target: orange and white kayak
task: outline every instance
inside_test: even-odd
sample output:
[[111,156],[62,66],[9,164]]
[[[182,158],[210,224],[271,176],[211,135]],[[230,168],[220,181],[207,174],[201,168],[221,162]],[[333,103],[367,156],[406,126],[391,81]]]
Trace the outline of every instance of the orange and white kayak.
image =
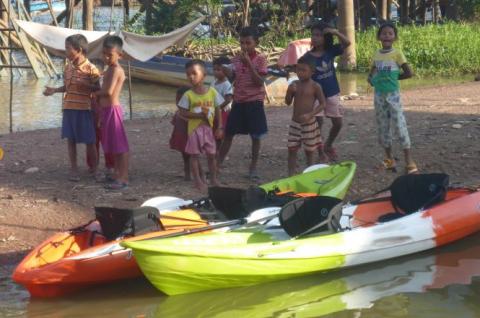
[[102,234],[100,223],[96,220],[84,226],[68,231],[57,233],[43,242],[29,253],[17,267],[13,274],[13,280],[27,288],[32,297],[55,297],[64,295],[95,285],[141,276],[141,272],[131,254],[131,250],[120,247],[119,242],[139,240],[162,236],[184,231],[189,228],[203,227],[208,224],[195,211],[187,209],[168,212],[160,215],[160,219],[164,229],[160,231],[109,241]]

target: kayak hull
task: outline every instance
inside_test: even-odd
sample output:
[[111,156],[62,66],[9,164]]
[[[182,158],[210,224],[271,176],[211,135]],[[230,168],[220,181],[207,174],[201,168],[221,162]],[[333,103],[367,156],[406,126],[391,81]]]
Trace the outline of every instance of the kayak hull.
[[206,290],[250,285],[374,262],[423,251],[455,241],[480,230],[480,192],[472,192],[466,189],[450,190],[446,201],[431,208],[389,222],[373,224],[368,219],[389,213],[393,211],[390,201],[360,204],[356,206],[345,206],[343,213],[350,221],[353,229],[333,234],[315,235],[293,240],[287,238],[279,230],[265,231],[258,227],[252,229],[227,233],[149,241],[126,242],[125,245],[131,248],[145,276],[160,290],[169,295],[184,294]]
[[92,222],[81,231],[73,230],[54,234],[30,252],[17,267],[13,274],[13,280],[26,288],[32,297],[56,297],[65,295],[96,285],[141,276],[142,274],[130,250],[123,248],[118,244],[122,241],[132,241],[140,239],[146,239],[180,232],[187,228],[205,226],[207,223],[201,219],[197,213],[191,210],[170,212],[170,215],[187,219],[177,220],[161,219],[167,230],[149,233],[121,240],[107,242],[103,235],[99,234],[100,226],[97,220]]

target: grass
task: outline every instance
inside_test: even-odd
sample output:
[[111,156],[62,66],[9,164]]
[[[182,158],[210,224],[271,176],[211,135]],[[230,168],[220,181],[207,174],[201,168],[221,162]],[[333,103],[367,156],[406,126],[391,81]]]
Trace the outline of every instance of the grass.
[[[407,26],[399,27],[399,38],[397,42],[394,46],[402,49],[408,61],[412,66],[417,74],[422,75],[436,75],[445,76],[471,73],[475,73],[480,71],[480,25],[478,24],[454,23],[448,23],[441,25],[413,26]],[[380,47],[380,43],[376,38],[376,31],[378,30],[373,28],[365,32],[361,32],[357,33],[357,63],[359,70],[368,70],[373,53]]]

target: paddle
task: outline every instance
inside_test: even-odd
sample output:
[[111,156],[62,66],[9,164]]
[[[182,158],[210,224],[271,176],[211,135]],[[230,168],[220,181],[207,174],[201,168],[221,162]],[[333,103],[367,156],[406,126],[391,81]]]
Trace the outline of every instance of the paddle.
[[253,212],[247,217],[229,221],[217,223],[203,227],[189,229],[185,229],[179,232],[169,234],[165,235],[160,235],[157,237],[152,237],[144,240],[169,238],[174,237],[192,234],[224,228],[228,230],[234,227],[247,226],[269,220],[278,216],[279,212],[282,209],[278,207],[270,207],[257,210]]

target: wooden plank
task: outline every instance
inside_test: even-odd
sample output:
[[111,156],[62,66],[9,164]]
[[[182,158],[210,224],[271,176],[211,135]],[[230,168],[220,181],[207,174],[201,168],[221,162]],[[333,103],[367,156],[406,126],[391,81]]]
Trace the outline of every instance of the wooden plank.
[[[19,40],[22,45],[28,60],[32,67],[34,73],[37,78],[43,78],[45,75],[37,61],[32,50],[30,43],[27,38],[25,34],[21,31],[15,21],[16,17],[16,13],[12,10],[9,11],[10,22],[13,27],[14,28]],[[7,2],[10,0],[1,0],[4,7],[7,7],[9,3]],[[16,2],[21,2],[20,0]]]

